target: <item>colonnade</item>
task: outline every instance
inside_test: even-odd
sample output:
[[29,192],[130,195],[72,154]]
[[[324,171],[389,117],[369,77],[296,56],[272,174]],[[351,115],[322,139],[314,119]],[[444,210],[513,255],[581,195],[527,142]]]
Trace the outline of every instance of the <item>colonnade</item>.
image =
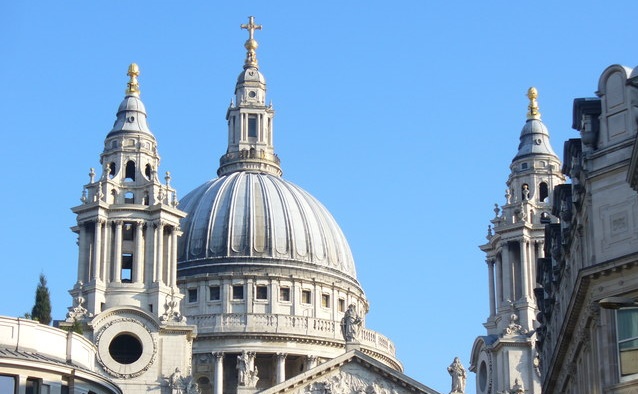
[[[98,218],[79,224],[79,251],[78,280],[84,283],[120,283],[124,282],[139,283],[162,283],[168,286],[176,286],[177,258],[177,240],[179,227],[161,220],[148,221],[140,220],[127,221],[120,219],[110,219]],[[123,278],[123,259],[124,255],[130,255],[133,260],[124,264],[130,264],[130,278]],[[134,226],[134,230],[126,230],[133,232],[131,239],[124,239],[124,226]]]

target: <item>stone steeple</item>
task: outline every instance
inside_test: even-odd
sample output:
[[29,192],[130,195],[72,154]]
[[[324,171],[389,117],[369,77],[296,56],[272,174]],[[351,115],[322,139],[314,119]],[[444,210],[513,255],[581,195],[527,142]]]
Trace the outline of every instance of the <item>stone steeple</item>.
[[235,89],[235,98],[228,108],[226,118],[228,122],[228,147],[226,153],[220,159],[220,166],[217,172],[220,177],[236,171],[249,171],[267,173],[278,176],[282,174],[279,158],[274,152],[273,139],[273,126],[274,110],[271,104],[266,105],[266,82],[263,74],[259,71],[256,51],[258,44],[254,37],[254,30],[261,30],[262,26],[254,24],[254,18],[249,16],[249,23],[241,25],[242,29],[248,30],[250,36],[244,45],[247,51],[243,69],[238,77]]
[[[565,182],[560,161],[550,145],[548,130],[542,121],[537,101],[538,93],[535,88],[530,88],[527,93],[529,100],[527,120],[521,132],[518,150],[510,165],[510,174],[506,183],[505,202],[502,206],[495,204],[495,215],[488,229],[487,243],[479,247],[485,252],[488,271],[489,301],[489,316],[484,324],[488,335],[477,338],[473,348],[471,370],[477,373],[477,393],[497,392],[510,389],[517,378],[532,393],[540,393],[539,377],[534,368],[536,360],[535,337],[537,307],[534,292],[536,281],[536,259],[543,257],[544,228],[546,224],[557,221],[551,214],[551,200],[554,187]],[[497,364],[504,367],[494,368]]]
[[178,221],[186,215],[176,208],[177,200],[176,192],[170,185],[170,175],[167,171],[162,184],[158,176],[159,158],[156,140],[148,126],[145,106],[141,100],[138,80],[139,68],[134,62],[128,69],[129,80],[124,98],[118,109],[115,123],[105,139],[103,151],[100,156],[101,175],[90,169],[89,183],[85,185],[81,198],[82,204],[71,209],[77,216],[77,225],[73,229],[78,235],[79,254],[77,283],[71,292],[75,299],[75,308],[86,309],[87,314],[96,315],[112,306],[130,306],[143,309],[159,318],[167,311],[166,305],[171,304],[171,313],[178,313],[180,296],[176,283],[176,262],[177,238],[180,233]]

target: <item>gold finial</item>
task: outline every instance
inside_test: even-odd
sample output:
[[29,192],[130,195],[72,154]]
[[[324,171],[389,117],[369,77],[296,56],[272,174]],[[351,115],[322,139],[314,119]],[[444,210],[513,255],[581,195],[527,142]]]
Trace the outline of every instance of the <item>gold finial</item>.
[[249,16],[249,24],[241,24],[239,28],[248,30],[249,34],[249,38],[244,45],[247,50],[246,60],[245,61],[244,68],[252,67],[256,68],[258,67],[258,63],[255,50],[258,48],[258,44],[254,37],[254,30],[262,30],[262,25],[255,25],[253,16]]
[[529,110],[527,114],[527,119],[541,119],[541,114],[540,114],[538,105],[536,100],[538,96],[537,88],[531,86],[528,90],[527,95],[530,101],[528,108]]
[[138,65],[135,63],[131,63],[128,69],[127,75],[131,78],[127,84],[126,94],[129,95],[139,96],[140,93],[139,86],[137,79],[140,73]]

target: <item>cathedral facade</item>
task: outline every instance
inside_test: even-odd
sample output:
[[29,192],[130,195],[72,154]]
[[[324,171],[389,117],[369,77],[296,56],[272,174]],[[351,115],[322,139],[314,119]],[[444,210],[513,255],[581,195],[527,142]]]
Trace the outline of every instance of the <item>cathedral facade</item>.
[[[139,68],[135,63],[128,68],[129,81],[114,124],[106,136],[98,170],[91,169],[78,206],[72,208],[77,218],[78,254],[77,279],[70,292],[74,299],[66,320],[60,326],[67,329],[68,343],[87,346],[84,365],[89,384],[74,384],[69,372],[36,377],[38,390],[33,391],[21,383],[31,375],[9,374],[0,363],[0,377],[10,376],[20,393],[174,394],[297,393],[437,393],[430,388],[404,375],[391,340],[365,326],[369,307],[345,236],[327,209],[309,193],[283,178],[280,161],[274,149],[274,108],[267,102],[265,76],[259,71],[254,33],[262,28],[251,18],[241,27],[249,32],[243,68],[237,79],[233,101],[227,111],[227,148],[221,157],[217,177],[201,185],[178,201],[169,173],[160,174],[157,142],[147,123],[147,112],[140,97]],[[64,360],[62,351],[53,356]]]
[[618,65],[607,67],[599,79],[595,97],[574,99],[572,126],[580,135],[565,142],[562,165],[549,146],[540,118],[533,125],[535,102],[531,93],[530,112],[522,133],[519,152],[512,162],[505,205],[495,207],[496,214],[488,231],[488,243],[482,246],[488,267],[490,314],[485,324],[487,335],[476,338],[471,355],[471,370],[477,374],[476,393],[634,393],[638,385],[638,152],[636,145],[638,133],[638,70]]

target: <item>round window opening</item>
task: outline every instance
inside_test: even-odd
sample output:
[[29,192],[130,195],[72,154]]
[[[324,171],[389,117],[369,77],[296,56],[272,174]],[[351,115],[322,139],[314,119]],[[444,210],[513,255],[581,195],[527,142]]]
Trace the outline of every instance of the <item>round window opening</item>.
[[137,361],[142,356],[142,344],[139,339],[129,334],[120,334],[112,340],[109,346],[109,353],[115,361],[121,364],[131,364]]

